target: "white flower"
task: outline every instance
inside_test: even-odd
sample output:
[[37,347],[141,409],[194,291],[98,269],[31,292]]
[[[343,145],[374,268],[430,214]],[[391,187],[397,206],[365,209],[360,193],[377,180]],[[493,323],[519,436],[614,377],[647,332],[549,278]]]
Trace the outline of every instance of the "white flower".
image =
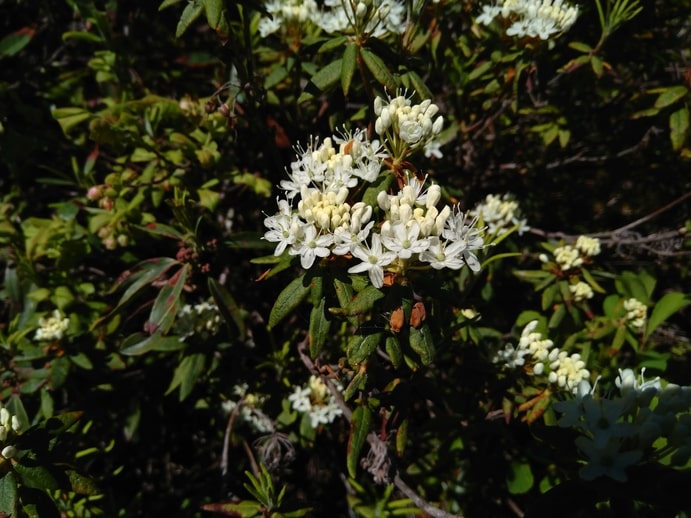
[[589,378],[590,372],[585,368],[585,364],[578,353],[569,355],[566,351],[561,351],[554,349],[549,356],[551,371],[548,376],[548,380],[562,388],[567,388],[573,392],[577,392],[581,381]]
[[578,12],[578,8],[567,5],[560,0],[504,0],[499,5],[484,5],[482,14],[476,19],[477,23],[488,25],[499,15],[512,22],[505,33],[510,36],[538,38],[544,40],[567,31],[575,22]]
[[386,221],[381,230],[382,234],[381,239],[384,245],[389,250],[396,253],[400,259],[407,259],[411,258],[413,253],[420,253],[425,251],[429,246],[430,242],[428,238],[420,238],[420,226],[416,221],[412,221],[408,224],[401,222],[387,225]]
[[362,262],[348,269],[348,273],[358,273],[368,271],[370,280],[377,289],[383,287],[384,271],[383,267],[392,263],[396,258],[396,254],[390,251],[384,252],[382,247],[380,234],[372,234],[372,244],[369,248],[365,243],[358,244],[352,251],[353,256],[361,260]]
[[420,254],[419,259],[422,262],[429,262],[431,267],[438,270],[445,268],[456,270],[460,269],[465,264],[461,254],[465,246],[463,242],[442,242],[438,237],[434,236],[429,238],[429,248]]
[[39,320],[39,324],[40,328],[36,331],[35,339],[48,341],[53,340],[59,341],[63,338],[64,332],[69,328],[70,319],[62,316],[60,310],[55,309],[50,317],[46,318],[42,316]]
[[333,235],[329,234],[324,235],[318,234],[315,224],[310,224],[303,227],[300,238],[289,250],[290,255],[299,255],[301,263],[302,269],[309,269],[314,263],[316,257],[324,258],[329,256],[331,252],[329,247],[333,244]]

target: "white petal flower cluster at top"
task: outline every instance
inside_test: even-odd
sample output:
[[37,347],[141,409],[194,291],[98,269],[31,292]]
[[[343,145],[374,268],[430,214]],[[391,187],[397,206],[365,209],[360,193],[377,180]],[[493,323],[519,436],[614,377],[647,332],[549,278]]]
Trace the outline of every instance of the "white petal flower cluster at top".
[[499,15],[510,23],[506,31],[507,36],[539,38],[544,40],[567,31],[574,23],[578,15],[578,7],[567,4],[561,0],[504,0],[495,4],[483,6],[483,11],[476,21],[487,26]]
[[543,338],[540,332],[534,332],[539,321],[535,320],[528,323],[523,330],[517,347],[507,343],[503,349],[499,350],[493,359],[493,363],[503,363],[506,368],[514,368],[522,366],[527,362],[532,365],[532,373],[537,376],[545,376],[550,384],[573,393],[577,393],[579,385],[583,380],[589,380],[590,372],[585,368],[585,364],[578,353],[569,354],[557,348],[551,340]]
[[[360,262],[349,268],[349,273],[368,272],[372,285],[382,288],[385,271],[401,273],[414,264],[423,264],[435,269],[449,268],[456,270],[467,264],[473,271],[479,271],[481,265],[474,252],[484,247],[481,229],[476,228],[476,219],[467,220],[465,214],[449,206],[438,209],[442,189],[437,185],[425,186],[426,181],[410,174],[406,183],[397,193],[378,192],[377,208],[352,198],[361,195],[364,190],[360,182],[373,182],[385,168],[385,159],[390,156],[389,146],[380,144],[378,140],[368,141],[364,131],[358,130],[327,138],[321,144],[313,138],[306,148],[298,147],[298,159],[290,165],[289,179],[281,182],[286,199],[278,199],[278,213],[265,219],[265,240],[276,243],[275,256],[287,252],[299,256],[303,269],[310,269],[317,259],[333,255],[357,258]],[[425,100],[421,105],[413,106],[411,111],[426,113],[432,104]],[[383,109],[385,101],[379,99],[375,105]],[[425,132],[430,131],[439,123],[433,122]],[[387,134],[387,139],[400,136]]]
[[405,29],[406,25],[405,21],[406,13],[405,2],[398,0],[361,0],[356,2],[337,0],[325,0],[321,9],[315,0],[269,0],[264,2],[264,6],[269,16],[263,16],[259,23],[259,32],[262,37],[266,37],[273,33],[292,27],[299,27],[309,21],[327,33],[349,33],[354,31],[356,26],[362,31],[374,37],[381,38],[389,34],[401,34]]
[[615,384],[620,394],[609,393],[607,397],[597,397],[596,391],[586,379],[581,382],[574,398],[554,403],[555,410],[561,414],[558,426],[577,429],[581,434],[576,440],[576,445],[587,461],[580,470],[581,478],[591,481],[603,475],[623,483],[627,479],[626,469],[651,455],[653,459],[662,443],[672,465],[684,466],[691,456],[691,387],[683,387],[670,383],[663,387],[659,377],[648,380],[644,379],[644,368],[638,379],[632,369],[620,369]]
[[217,306],[208,302],[203,302],[195,305],[186,304],[179,310],[175,323],[175,330],[180,337],[180,341],[184,341],[189,336],[196,335],[203,340],[215,335],[219,332],[222,322],[220,313]]
[[630,298],[624,301],[624,308],[626,311],[626,321],[635,329],[639,331],[643,330],[646,324],[647,308],[642,302],[635,298]]

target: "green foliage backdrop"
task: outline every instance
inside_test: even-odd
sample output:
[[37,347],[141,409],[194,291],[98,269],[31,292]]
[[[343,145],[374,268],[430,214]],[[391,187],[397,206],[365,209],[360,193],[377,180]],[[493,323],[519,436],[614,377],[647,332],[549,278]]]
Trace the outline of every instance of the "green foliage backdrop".
[[[0,0],[0,267],[0,513],[4,516],[547,516],[558,506],[574,516],[688,516],[691,399],[689,301],[691,20],[687,1],[597,0],[580,3],[574,22],[547,36],[514,33],[522,1],[481,4],[468,0],[259,1]],[[336,227],[350,224],[352,245],[337,252]],[[348,12],[343,26],[328,28],[320,16]],[[345,174],[329,199],[327,174]],[[416,215],[397,227],[400,206]],[[564,21],[565,3],[546,3]],[[300,186],[301,170],[319,171]]]

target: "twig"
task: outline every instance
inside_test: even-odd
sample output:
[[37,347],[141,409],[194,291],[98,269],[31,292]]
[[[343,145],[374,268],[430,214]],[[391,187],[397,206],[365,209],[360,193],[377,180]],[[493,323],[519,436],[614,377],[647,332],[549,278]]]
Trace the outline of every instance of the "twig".
[[[374,431],[367,434],[367,440],[373,453],[368,460],[370,465],[368,471],[381,481],[388,481],[388,474],[381,471],[385,468],[389,469],[391,462],[386,444]],[[326,384],[334,399],[349,423],[352,421],[352,411],[344,401],[342,395],[336,388],[328,377],[320,373],[307,353],[308,336],[298,344],[298,352],[301,359],[310,372],[321,377],[322,381]],[[434,518],[462,518],[462,516],[449,513],[435,506],[427,501],[403,481],[397,472],[393,479],[393,484],[404,494],[413,501],[416,506]]]

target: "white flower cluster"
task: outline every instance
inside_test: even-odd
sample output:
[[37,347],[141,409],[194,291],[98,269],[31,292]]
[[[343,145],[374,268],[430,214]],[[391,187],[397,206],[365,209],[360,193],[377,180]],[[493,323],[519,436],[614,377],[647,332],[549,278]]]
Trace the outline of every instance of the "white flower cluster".
[[[312,428],[316,429],[321,424],[328,424],[334,421],[338,416],[342,415],[342,411],[331,394],[327,386],[319,377],[312,375],[309,380],[307,386],[301,387],[295,387],[294,391],[288,398],[293,409],[301,413],[306,413],[309,415]],[[334,381],[333,383],[339,391],[342,391],[342,387],[338,382]]]
[[[576,242],[573,246],[568,244],[554,248],[553,254],[556,262],[562,271],[566,271],[580,267],[594,256],[601,252],[599,239],[586,236],[579,236]],[[543,262],[548,262],[549,260],[546,254],[541,254],[539,259]]]
[[274,432],[274,426],[271,420],[261,409],[266,398],[264,396],[248,392],[248,388],[247,384],[242,384],[234,387],[233,391],[234,395],[238,396],[239,401],[227,400],[222,403],[223,410],[229,414],[235,410],[237,413],[237,419],[246,424],[254,431],[261,434]]
[[546,376],[548,382],[558,387],[575,393],[578,389],[579,384],[584,380],[589,380],[590,372],[585,368],[585,364],[578,353],[569,354],[555,347],[553,342],[549,339],[542,337],[541,333],[534,331],[539,321],[533,320],[524,327],[517,347],[507,343],[503,349],[498,351],[493,359],[493,363],[503,363],[506,368],[516,368],[526,364],[526,357],[532,366],[532,373],[537,376]]
[[488,26],[499,15],[510,24],[505,33],[510,36],[538,38],[546,40],[553,36],[566,32],[574,23],[578,15],[578,7],[569,5],[560,0],[504,0],[496,4],[490,5],[484,5],[482,14],[477,18],[477,22]]
[[264,16],[260,19],[258,28],[261,36],[265,37],[281,30],[288,31],[291,27],[300,28],[310,22],[329,34],[336,33],[350,34],[354,32],[363,33],[380,39],[388,34],[402,34],[406,28],[405,18],[406,14],[405,3],[399,0],[362,0],[358,1],[324,0],[321,10],[315,0],[266,0],[263,5],[270,16]]
[[499,236],[511,230],[515,227],[519,235],[521,235],[530,229],[525,219],[520,218],[521,214],[518,202],[513,197],[508,194],[501,196],[493,194],[488,194],[483,201],[477,204],[475,208],[470,211],[470,214],[477,217],[482,224],[488,227],[488,234]]
[[646,324],[647,308],[642,302],[635,298],[629,298],[624,303],[624,308],[626,311],[626,320],[632,327],[638,331],[643,331]]
[[0,403],[0,456],[5,459],[10,459],[15,457],[18,452],[17,448],[12,444],[7,444],[14,441],[15,437],[20,434],[22,430],[21,424],[17,416],[13,415]]
[[180,341],[184,341],[188,337],[194,335],[198,336],[201,340],[205,340],[219,332],[222,320],[217,305],[206,302],[193,305],[186,304],[179,310],[175,324],[175,329],[180,337]]
[[590,285],[582,281],[578,281],[577,283],[569,285],[569,289],[572,295],[574,302],[581,302],[591,298],[595,295]]
[[553,408],[562,414],[558,426],[574,428],[581,434],[576,440],[576,445],[588,462],[580,470],[581,479],[592,480],[603,475],[622,482],[627,481],[626,468],[650,456],[650,460],[656,460],[656,450],[663,448],[666,454],[672,453],[671,460],[673,465],[684,466],[691,456],[691,388],[668,384],[663,388],[659,377],[646,381],[642,370],[639,379],[631,369],[620,369],[615,383],[619,390],[619,396],[596,397],[595,388],[586,381],[581,382],[575,398],[555,403]]
[[62,339],[64,335],[64,332],[69,328],[70,319],[62,316],[61,312],[57,309],[55,309],[50,317],[46,318],[42,316],[39,320],[39,324],[40,328],[35,332],[35,339],[45,341],[58,341]]
[[263,16],[259,22],[258,29],[261,37],[265,37],[287,27],[294,26],[299,26],[311,20],[315,12],[318,12],[318,6],[315,0],[265,0],[264,5],[269,17]]
[[[276,243],[275,255],[281,255],[286,249],[289,254],[299,256],[303,269],[309,269],[318,257],[325,258],[331,255],[354,257],[362,262],[349,268],[349,273],[368,272],[372,284],[379,289],[383,286],[384,272],[403,273],[415,260],[436,269],[448,268],[456,270],[467,264],[475,272],[481,268],[474,251],[484,247],[481,230],[475,227],[476,220],[466,221],[465,215],[448,206],[436,209],[441,197],[441,189],[437,184],[425,189],[425,181],[409,175],[405,184],[396,194],[380,191],[377,196],[378,212],[373,206],[350,199],[362,190],[359,181],[373,182],[384,168],[384,154],[378,141],[368,141],[363,130],[323,140],[321,144],[313,139],[306,149],[298,148],[299,159],[292,163],[288,181],[281,181],[281,186],[286,192],[286,199],[277,199],[279,212],[263,221],[268,230],[263,237],[268,241]],[[297,198],[297,209],[291,204]]]
[[389,97],[387,101],[380,97],[375,98],[374,105],[374,112],[377,116],[375,127],[376,133],[385,139],[384,143],[395,159],[401,159],[405,153],[423,149],[426,157],[441,157],[440,144],[436,138],[443,129],[443,117],[440,115],[434,118],[440,109],[428,99],[419,104],[413,105],[411,99],[400,94],[393,98]]

